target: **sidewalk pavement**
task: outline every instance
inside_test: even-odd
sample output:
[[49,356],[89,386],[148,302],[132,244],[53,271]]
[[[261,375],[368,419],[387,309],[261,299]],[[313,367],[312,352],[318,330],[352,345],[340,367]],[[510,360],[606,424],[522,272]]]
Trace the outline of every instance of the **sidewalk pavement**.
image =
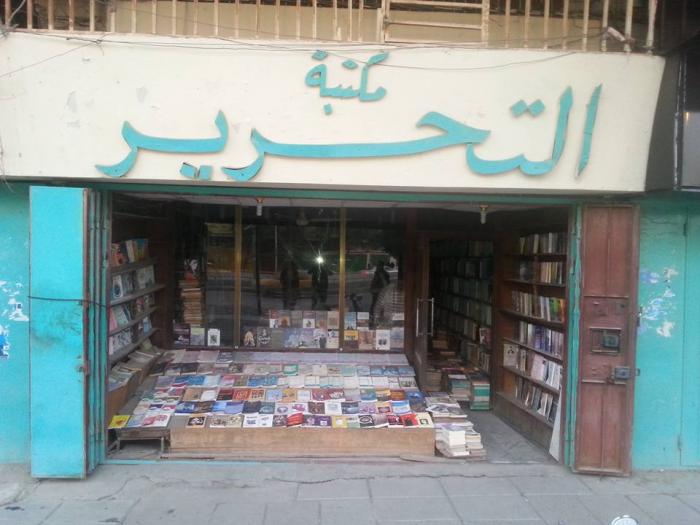
[[432,525],[483,524],[551,524],[576,525],[609,524],[614,517],[628,513],[641,523],[665,525],[700,524],[700,472],[643,472],[628,478],[605,478],[577,475],[558,465],[524,465],[481,463],[424,463],[407,461],[343,462],[309,460],[305,462],[161,463],[146,465],[102,465],[85,481],[51,480],[32,480],[23,466],[0,466],[0,525],[99,525],[110,524],[139,525],[298,525],[428,524]]

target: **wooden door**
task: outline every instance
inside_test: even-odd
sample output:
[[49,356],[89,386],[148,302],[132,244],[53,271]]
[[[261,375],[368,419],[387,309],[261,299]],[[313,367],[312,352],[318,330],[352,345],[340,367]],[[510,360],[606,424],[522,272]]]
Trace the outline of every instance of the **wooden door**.
[[633,388],[635,376],[635,344],[639,248],[638,209],[634,206],[585,206],[583,212],[581,251],[581,303],[579,363],[575,441],[575,466],[576,471],[614,475],[629,474],[633,405]]
[[416,247],[414,280],[414,304],[412,305],[415,316],[413,355],[413,365],[416,371],[416,376],[421,387],[425,386],[427,368],[429,339],[432,335],[434,324],[434,300],[430,297],[429,268],[430,257],[429,252],[429,237],[424,234],[418,234],[416,242]]

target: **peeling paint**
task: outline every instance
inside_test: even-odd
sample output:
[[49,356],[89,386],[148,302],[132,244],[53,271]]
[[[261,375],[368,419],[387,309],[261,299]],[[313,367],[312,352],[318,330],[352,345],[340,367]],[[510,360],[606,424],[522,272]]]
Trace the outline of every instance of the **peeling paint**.
[[9,359],[10,351],[9,333],[9,329],[0,324],[0,360]]
[[671,338],[671,330],[675,327],[675,323],[668,321],[663,321],[662,325],[656,328],[656,333],[663,337],[667,338]]
[[675,299],[676,295],[672,288],[672,281],[681,274],[675,267],[664,267],[659,273],[645,268],[640,271],[640,282],[649,286],[648,299],[640,305],[640,318],[639,333],[644,333],[651,329],[658,335],[665,338],[671,338],[675,323],[669,320],[673,318],[677,308]]

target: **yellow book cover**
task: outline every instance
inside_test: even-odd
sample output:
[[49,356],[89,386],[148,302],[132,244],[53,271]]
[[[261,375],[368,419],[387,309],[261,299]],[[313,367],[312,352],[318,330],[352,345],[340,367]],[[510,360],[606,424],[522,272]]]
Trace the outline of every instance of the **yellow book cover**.
[[126,427],[127,424],[130,417],[129,415],[114,415],[112,418],[108,428],[111,429],[118,429]]
[[348,428],[347,419],[343,416],[333,416],[332,419],[332,428]]

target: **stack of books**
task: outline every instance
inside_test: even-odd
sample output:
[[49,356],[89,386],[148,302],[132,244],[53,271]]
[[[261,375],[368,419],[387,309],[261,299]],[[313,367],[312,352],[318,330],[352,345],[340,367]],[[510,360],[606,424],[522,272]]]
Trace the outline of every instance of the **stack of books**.
[[481,440],[481,435],[477,432],[472,429],[470,430],[466,430],[465,433],[466,446],[469,452],[469,456],[474,457],[482,457],[482,458],[486,456],[486,451]]
[[441,454],[447,457],[465,457],[469,456],[469,451],[467,445],[465,428],[459,425],[451,424],[436,425],[436,448]]
[[489,379],[479,371],[469,372],[470,396],[469,405],[472,410],[490,410],[490,384]]
[[199,282],[196,280],[185,279],[179,281],[180,297],[182,305],[182,320],[184,324],[197,326],[201,326],[203,322],[203,309],[202,305],[203,297],[202,288]]
[[470,382],[468,376],[462,373],[449,373],[447,377],[448,390],[452,398],[458,401],[470,401]]

